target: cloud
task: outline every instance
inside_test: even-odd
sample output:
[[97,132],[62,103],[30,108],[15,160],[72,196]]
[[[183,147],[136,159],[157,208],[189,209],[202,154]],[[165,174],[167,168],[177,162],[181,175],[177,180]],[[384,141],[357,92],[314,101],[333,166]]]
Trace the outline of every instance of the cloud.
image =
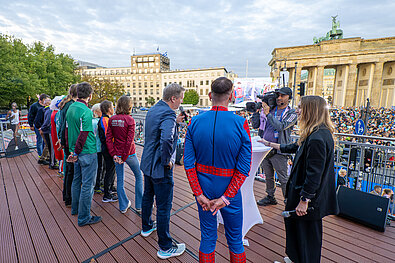
[[356,1],[325,0],[321,1],[262,0],[250,1],[164,1],[129,1],[125,0],[115,1],[100,0],[96,1],[83,0],[79,1],[4,1],[0,13],[0,31],[21,38],[26,42],[40,41],[54,45],[57,52],[69,53],[74,58],[110,67],[130,65],[130,56],[134,50],[138,53],[155,52],[159,45],[161,52],[167,51],[173,68],[183,69],[222,66],[237,73],[241,76],[245,75],[246,62],[248,59],[249,76],[269,76],[268,62],[271,58],[271,51],[277,47],[312,44],[313,36],[324,36],[331,26],[331,15],[338,15],[346,37],[360,36],[364,38],[372,38],[394,36],[395,30],[390,10],[395,10],[395,3],[391,1],[374,2],[366,0]]

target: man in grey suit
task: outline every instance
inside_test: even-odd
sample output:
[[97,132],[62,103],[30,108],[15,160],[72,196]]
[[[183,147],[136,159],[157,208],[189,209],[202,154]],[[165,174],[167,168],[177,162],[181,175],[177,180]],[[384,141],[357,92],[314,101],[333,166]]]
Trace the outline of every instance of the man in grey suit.
[[[170,213],[172,205],[174,180],[173,182],[173,167],[175,159],[175,151],[177,143],[177,124],[183,120],[184,116],[181,113],[177,118],[175,111],[181,105],[184,95],[185,89],[176,83],[171,83],[163,91],[163,99],[158,102],[148,111],[145,122],[145,137],[143,154],[142,154],[140,167],[144,174],[144,191],[142,203],[142,228],[141,235],[146,238],[157,229],[159,249],[157,256],[162,259],[166,259],[172,257],[181,255],[185,250],[185,244],[172,245],[172,239],[169,232]],[[157,223],[155,226],[151,218],[154,198],[155,198],[157,209]]]

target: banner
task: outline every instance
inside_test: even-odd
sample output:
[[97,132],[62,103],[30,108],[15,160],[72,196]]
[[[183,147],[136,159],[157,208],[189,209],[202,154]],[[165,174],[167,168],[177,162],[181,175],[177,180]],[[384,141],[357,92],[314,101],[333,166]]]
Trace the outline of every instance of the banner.
[[270,77],[264,78],[234,78],[234,90],[235,104],[245,101],[251,100],[256,102],[257,98],[257,95],[262,95],[267,92],[273,90],[277,88],[277,83],[272,81]]

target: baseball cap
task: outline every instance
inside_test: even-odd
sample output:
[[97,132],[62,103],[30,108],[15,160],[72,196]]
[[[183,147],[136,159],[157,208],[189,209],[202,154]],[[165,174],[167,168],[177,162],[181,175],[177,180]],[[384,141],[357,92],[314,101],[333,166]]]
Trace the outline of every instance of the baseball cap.
[[283,87],[274,91],[277,93],[283,94],[285,95],[289,95],[290,99],[292,96],[292,90],[288,87]]

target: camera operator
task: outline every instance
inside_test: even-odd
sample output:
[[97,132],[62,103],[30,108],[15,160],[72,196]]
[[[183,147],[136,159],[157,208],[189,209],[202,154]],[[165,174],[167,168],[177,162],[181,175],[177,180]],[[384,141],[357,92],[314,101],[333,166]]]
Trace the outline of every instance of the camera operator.
[[[261,137],[270,142],[282,144],[287,144],[291,143],[291,132],[293,127],[297,120],[297,116],[296,111],[289,106],[289,102],[292,97],[292,90],[288,87],[283,87],[275,91],[278,96],[276,100],[277,106],[270,108],[265,102],[261,103],[263,107],[261,111],[260,125],[259,129],[263,131],[259,133]],[[266,188],[267,196],[256,203],[263,206],[272,205],[276,205],[277,202],[274,196],[275,190],[276,189],[274,175],[274,171],[276,171],[280,182],[283,195],[285,195],[287,180],[288,182],[287,165],[288,156],[273,148],[267,155],[261,164],[265,174],[266,180]]]

